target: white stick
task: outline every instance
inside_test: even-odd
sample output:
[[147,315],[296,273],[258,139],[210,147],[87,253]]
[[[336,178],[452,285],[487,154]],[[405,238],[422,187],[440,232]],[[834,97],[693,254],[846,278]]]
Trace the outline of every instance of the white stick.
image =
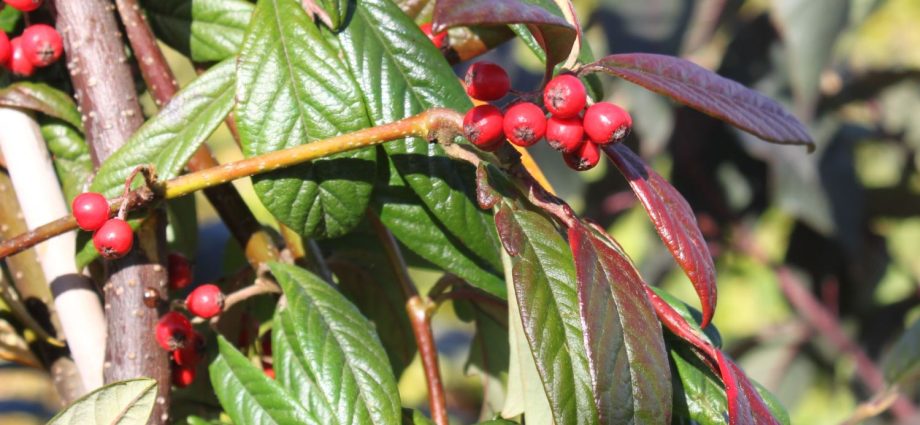
[[[106,327],[101,303],[89,279],[78,272],[75,265],[76,232],[72,231],[43,242],[35,247],[41,265],[55,298],[55,304],[69,348],[82,379],[85,391],[89,392],[103,384],[103,366],[105,351]],[[37,124],[30,116],[16,109],[0,107],[0,145],[26,224],[30,230],[68,214],[68,207],[56,176],[50,156]]]

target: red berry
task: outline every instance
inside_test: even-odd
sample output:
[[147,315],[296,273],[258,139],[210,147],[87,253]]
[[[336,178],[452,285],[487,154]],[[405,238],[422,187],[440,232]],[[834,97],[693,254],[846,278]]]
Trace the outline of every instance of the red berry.
[[90,192],[85,192],[75,197],[72,202],[72,214],[80,228],[87,231],[94,231],[98,229],[108,220],[110,209],[107,201],[105,197],[98,193]]
[[12,49],[10,43],[10,41],[5,31],[0,31],[0,65],[7,67],[9,67],[11,56]]
[[182,314],[171,310],[162,316],[156,325],[155,330],[155,336],[158,343],[162,348],[168,351],[173,351],[178,350],[187,346],[189,341],[193,338],[193,330],[190,321]]
[[195,380],[196,375],[196,371],[195,367],[176,366],[172,372],[172,381],[174,386],[181,388],[187,387],[189,385]]
[[421,25],[420,28],[436,47],[440,49],[444,46],[444,42],[448,33],[445,31],[439,32],[441,33],[434,34],[432,30],[432,23],[429,22]]
[[564,161],[571,169],[578,171],[583,171],[588,170],[596,166],[599,161],[600,155],[599,147],[594,143],[586,140],[576,152],[569,154],[563,154]]
[[170,289],[175,290],[179,290],[184,288],[192,282],[192,273],[191,266],[187,258],[179,253],[175,252],[169,254],[167,259],[169,284]]
[[470,66],[465,76],[465,80],[467,93],[472,98],[484,101],[490,101],[497,100],[505,96],[510,89],[510,80],[506,71],[500,66],[490,62],[477,62]]
[[35,68],[31,61],[28,60],[22,45],[22,37],[15,37],[10,41],[11,53],[10,61],[9,63],[10,69],[14,74],[27,77],[33,74]]
[[575,76],[569,74],[565,74],[553,78],[546,86],[544,90],[544,104],[548,111],[554,115],[561,118],[574,117],[585,107],[587,98],[585,88],[581,81]]
[[133,246],[134,238],[133,232],[129,224],[123,220],[118,218],[113,218],[106,221],[93,235],[93,242],[96,249],[104,258],[111,259],[121,258],[129,252]]
[[207,319],[217,315],[223,310],[224,296],[219,287],[213,284],[205,284],[194,289],[186,298],[186,306],[191,313],[199,317]]
[[503,117],[501,112],[497,107],[490,105],[479,105],[469,110],[464,117],[464,135],[473,144],[481,149],[491,151],[497,149],[504,140],[502,131]]
[[581,119],[577,117],[569,118],[559,118],[554,116],[547,120],[546,139],[549,145],[555,149],[564,153],[572,153],[578,150],[581,146],[584,140],[584,132]]
[[275,373],[272,366],[268,365],[263,365],[263,371],[265,375],[272,379],[275,379]]
[[584,116],[583,122],[585,131],[590,139],[595,143],[603,145],[622,141],[629,133],[632,123],[631,117],[627,111],[620,107],[611,103],[605,102],[598,102],[588,108]]
[[29,12],[34,10],[38,8],[42,4],[42,0],[3,0],[6,4],[18,10],[25,12]]
[[200,334],[192,330],[189,338],[184,347],[173,351],[173,359],[177,365],[193,368],[200,362],[202,353],[204,346],[204,341]]
[[506,112],[503,125],[504,133],[508,140],[512,143],[519,146],[525,147],[533,145],[543,137],[546,131],[546,118],[544,113],[541,108],[534,104],[529,102],[521,102],[510,107]]
[[31,63],[37,67],[42,67],[50,65],[59,59],[63,51],[62,39],[60,35],[53,27],[43,24],[36,24],[30,26],[24,30],[21,36],[23,51]]

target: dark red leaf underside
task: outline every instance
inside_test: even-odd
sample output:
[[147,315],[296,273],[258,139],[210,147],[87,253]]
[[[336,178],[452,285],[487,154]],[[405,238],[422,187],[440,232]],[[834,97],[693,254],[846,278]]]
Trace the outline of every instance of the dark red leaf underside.
[[535,0],[437,0],[433,17],[433,31],[438,32],[457,26],[526,24],[546,53],[546,66],[549,71],[558,63],[567,58],[576,40],[576,29],[561,16],[551,12],[550,8],[559,9],[552,1]]
[[693,212],[684,198],[676,189],[626,146],[621,144],[605,146],[605,152],[625,177],[651,219],[662,240],[690,279],[701,301],[703,317],[701,327],[705,328],[710,321],[716,307],[717,295],[715,268],[707,245],[700,231]]
[[595,233],[577,221],[568,231],[569,241],[574,256],[578,286],[578,299],[590,372],[600,423],[628,423],[645,424],[670,423],[672,400],[670,372],[662,331],[652,306],[644,290],[644,284],[630,261],[625,255],[598,238]]
[[686,60],[671,56],[640,53],[611,55],[581,68],[580,74],[603,72],[622,78],[738,127],[767,141],[782,144],[807,145],[810,151],[814,149],[814,143],[803,124],[777,102],[755,91]]

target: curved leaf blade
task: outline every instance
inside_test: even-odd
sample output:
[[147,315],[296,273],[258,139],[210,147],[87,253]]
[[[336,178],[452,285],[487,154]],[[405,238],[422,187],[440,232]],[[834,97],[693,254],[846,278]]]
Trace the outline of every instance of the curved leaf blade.
[[626,146],[621,144],[616,144],[605,147],[604,151],[628,181],[632,189],[647,212],[662,240],[691,281],[701,301],[703,316],[701,326],[706,327],[713,316],[717,300],[717,292],[715,267],[707,245],[699,229],[694,213],[684,198],[676,189]]
[[50,153],[68,205],[70,204],[74,197],[83,192],[90,183],[94,175],[94,170],[88,147],[82,135],[70,125],[55,119],[40,120],[40,128],[42,136],[45,140]]
[[175,95],[159,113],[147,122],[120,148],[101,165],[90,189],[110,198],[119,196],[123,189],[125,180],[139,164],[153,164],[160,179],[169,179],[177,176],[194,153],[227,116],[234,105],[234,60],[227,60],[213,67]]
[[256,424],[284,424],[291,423],[317,425],[323,424],[302,406],[276,382],[267,377],[262,370],[253,365],[250,361],[222,336],[218,335],[217,340],[220,354],[212,361],[209,367],[210,379],[221,405],[235,424],[243,425]]
[[886,355],[882,364],[886,380],[893,384],[912,380],[920,376],[920,320],[916,321],[900,336],[891,349]]
[[592,386],[579,311],[575,266],[569,247],[551,222],[539,214],[523,210],[515,211],[503,204],[494,218],[503,244],[512,261],[512,278],[524,332],[541,378],[555,422],[561,424],[599,424]]
[[[327,42],[296,0],[259,0],[240,55],[237,73],[238,122],[244,154],[250,157],[365,128],[370,125],[357,83],[351,78],[339,55]],[[369,200],[376,171],[376,155],[373,149],[365,148],[254,177],[253,181],[256,193],[270,212],[283,223],[302,235],[321,238],[340,236],[354,228],[362,219]]]
[[152,27],[159,38],[172,47],[183,53],[193,61],[205,62],[220,61],[235,56],[239,51],[254,8],[253,4],[244,0],[144,0],[143,4]]
[[0,106],[11,107],[34,110],[49,116],[60,119],[75,127],[82,133],[84,131],[81,116],[72,98],[67,94],[53,87],[43,83],[26,82],[22,81],[12,84],[0,90]]
[[601,423],[622,423],[651,424],[670,423],[672,402],[669,366],[662,331],[652,306],[644,290],[644,283],[627,257],[600,239],[585,225],[577,223],[568,230],[569,240],[574,258],[578,283],[578,302],[595,399]]
[[85,424],[140,425],[145,425],[154,407],[157,384],[155,380],[147,378],[141,378],[112,383],[96,390],[78,399],[50,420],[47,425],[81,425]]
[[775,101],[755,91],[684,59],[665,55],[640,53],[611,55],[582,67],[578,74],[602,72],[622,78],[735,126],[767,141],[782,144],[807,145],[810,151],[814,150],[814,143],[803,124]]
[[[391,0],[364,0],[357,3],[354,12],[339,36],[345,59],[362,90],[369,114],[375,126],[414,115],[433,107],[446,107],[464,112],[472,106],[457,78],[439,50],[432,45],[418,28]],[[424,202],[428,209],[450,233],[495,270],[500,270],[499,245],[490,214],[477,208],[475,203],[474,170],[467,164],[448,158],[439,145],[415,138],[385,144],[384,148],[400,175]]]
[[326,402],[335,422],[343,425],[356,423],[399,424],[401,416],[398,390],[384,350],[372,326],[357,309],[330,285],[303,269],[273,262],[269,267],[283,289],[288,302],[281,315],[290,315],[282,323],[299,364],[314,383],[319,397]]

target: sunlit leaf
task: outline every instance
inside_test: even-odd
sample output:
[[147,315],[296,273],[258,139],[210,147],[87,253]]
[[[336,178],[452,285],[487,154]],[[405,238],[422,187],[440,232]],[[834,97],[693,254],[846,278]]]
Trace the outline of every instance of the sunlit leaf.
[[49,116],[63,120],[82,132],[83,128],[80,112],[78,111],[75,103],[69,95],[47,84],[21,81],[0,89],[0,105],[37,111]]
[[96,390],[80,398],[59,413],[49,421],[47,425],[83,425],[90,424],[101,425],[105,424],[118,425],[142,425],[146,424],[154,406],[156,395],[157,384],[155,380],[147,378],[142,378],[112,383]]
[[233,56],[239,51],[254,8],[252,3],[242,0],[144,0],[143,3],[152,27],[159,38],[194,61],[220,61]]
[[88,146],[83,136],[74,127],[56,119],[51,118],[40,120],[41,135],[45,140],[50,153],[68,205],[79,194],[85,191],[94,176],[94,171]]

